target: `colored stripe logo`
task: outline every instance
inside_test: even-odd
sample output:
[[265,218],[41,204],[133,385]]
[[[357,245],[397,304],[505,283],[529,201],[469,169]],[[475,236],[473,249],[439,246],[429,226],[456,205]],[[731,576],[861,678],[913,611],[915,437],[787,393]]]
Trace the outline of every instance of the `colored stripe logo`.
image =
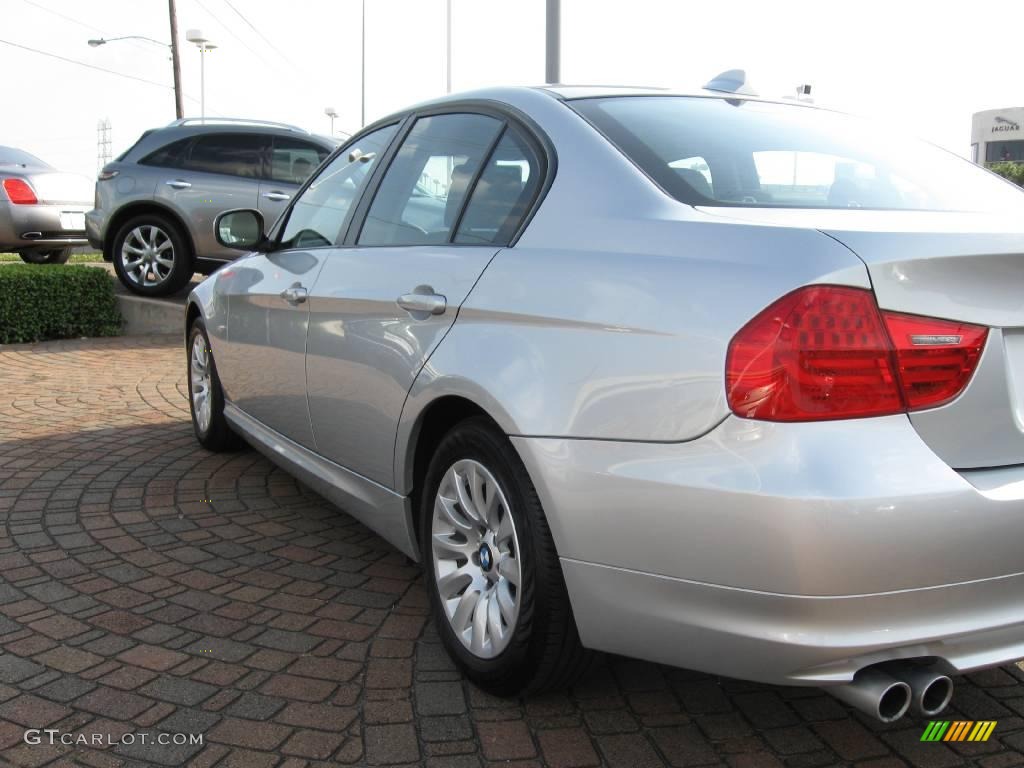
[[921,737],[920,741],[940,742],[961,742],[965,741],[982,742],[987,741],[996,727],[997,721],[930,721]]

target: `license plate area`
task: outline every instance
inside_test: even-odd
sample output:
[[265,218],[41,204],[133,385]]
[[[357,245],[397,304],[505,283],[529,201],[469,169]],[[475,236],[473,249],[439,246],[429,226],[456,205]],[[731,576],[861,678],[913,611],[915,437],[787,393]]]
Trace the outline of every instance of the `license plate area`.
[[85,223],[84,212],[68,211],[62,211],[60,214],[60,222],[62,230],[85,230]]

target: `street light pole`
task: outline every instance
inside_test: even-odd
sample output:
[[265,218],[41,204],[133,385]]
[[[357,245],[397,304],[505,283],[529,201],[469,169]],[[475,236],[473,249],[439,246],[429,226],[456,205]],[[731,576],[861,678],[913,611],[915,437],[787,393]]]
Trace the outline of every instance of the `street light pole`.
[[560,5],[560,0],[546,0],[546,71],[545,82],[549,84],[559,83],[560,79]]
[[177,25],[176,0],[168,0],[172,63],[175,98],[176,116],[179,120],[184,117],[183,102],[183,95],[181,85],[181,73],[177,34]]
[[366,123],[365,118],[366,72],[366,1],[362,0],[361,27],[362,27],[361,36],[361,127],[364,127]]
[[452,87],[451,69],[452,53],[452,0],[446,0],[446,62],[445,66],[446,76],[446,93],[451,93]]
[[198,29],[191,29],[186,32],[186,39],[197,46],[200,52],[201,58],[201,96],[200,100],[201,108],[201,123],[205,124],[205,57],[207,53],[217,47],[204,37],[202,31]]

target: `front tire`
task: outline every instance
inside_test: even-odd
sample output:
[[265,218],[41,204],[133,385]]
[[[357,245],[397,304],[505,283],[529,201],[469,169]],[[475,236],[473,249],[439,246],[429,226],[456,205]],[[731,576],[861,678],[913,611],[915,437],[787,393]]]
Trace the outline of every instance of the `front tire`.
[[224,397],[208,336],[201,320],[196,320],[190,330],[187,347],[188,391],[191,416],[195,434],[200,444],[209,450],[217,452],[230,450],[238,446],[238,438],[230,428],[224,415]]
[[119,229],[113,241],[112,256],[115,271],[122,284],[132,292],[145,296],[166,296],[181,290],[190,280],[194,272],[194,258],[185,235],[179,226],[168,217],[153,212],[132,218]]
[[64,249],[34,250],[21,251],[19,254],[20,258],[26,263],[33,264],[46,264],[53,265],[66,263],[69,259],[73,250],[72,248],[62,248]]
[[592,656],[580,643],[561,569],[544,513],[531,480],[509,440],[487,418],[475,417],[459,423],[443,438],[427,470],[420,507],[420,542],[433,616],[444,646],[465,675],[480,687],[496,695],[505,696],[568,686],[587,670]]

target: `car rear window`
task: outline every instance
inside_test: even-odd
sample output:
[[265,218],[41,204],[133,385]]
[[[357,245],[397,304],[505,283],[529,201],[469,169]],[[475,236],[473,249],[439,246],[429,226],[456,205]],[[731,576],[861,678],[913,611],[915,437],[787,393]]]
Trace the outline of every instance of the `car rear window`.
[[927,143],[901,137],[890,127],[884,131],[869,121],[828,110],[739,99],[673,96],[631,96],[574,100],[570,104],[668,193],[687,204],[711,206],[916,210],[1010,211],[1024,213],[1024,192],[966,160]]

